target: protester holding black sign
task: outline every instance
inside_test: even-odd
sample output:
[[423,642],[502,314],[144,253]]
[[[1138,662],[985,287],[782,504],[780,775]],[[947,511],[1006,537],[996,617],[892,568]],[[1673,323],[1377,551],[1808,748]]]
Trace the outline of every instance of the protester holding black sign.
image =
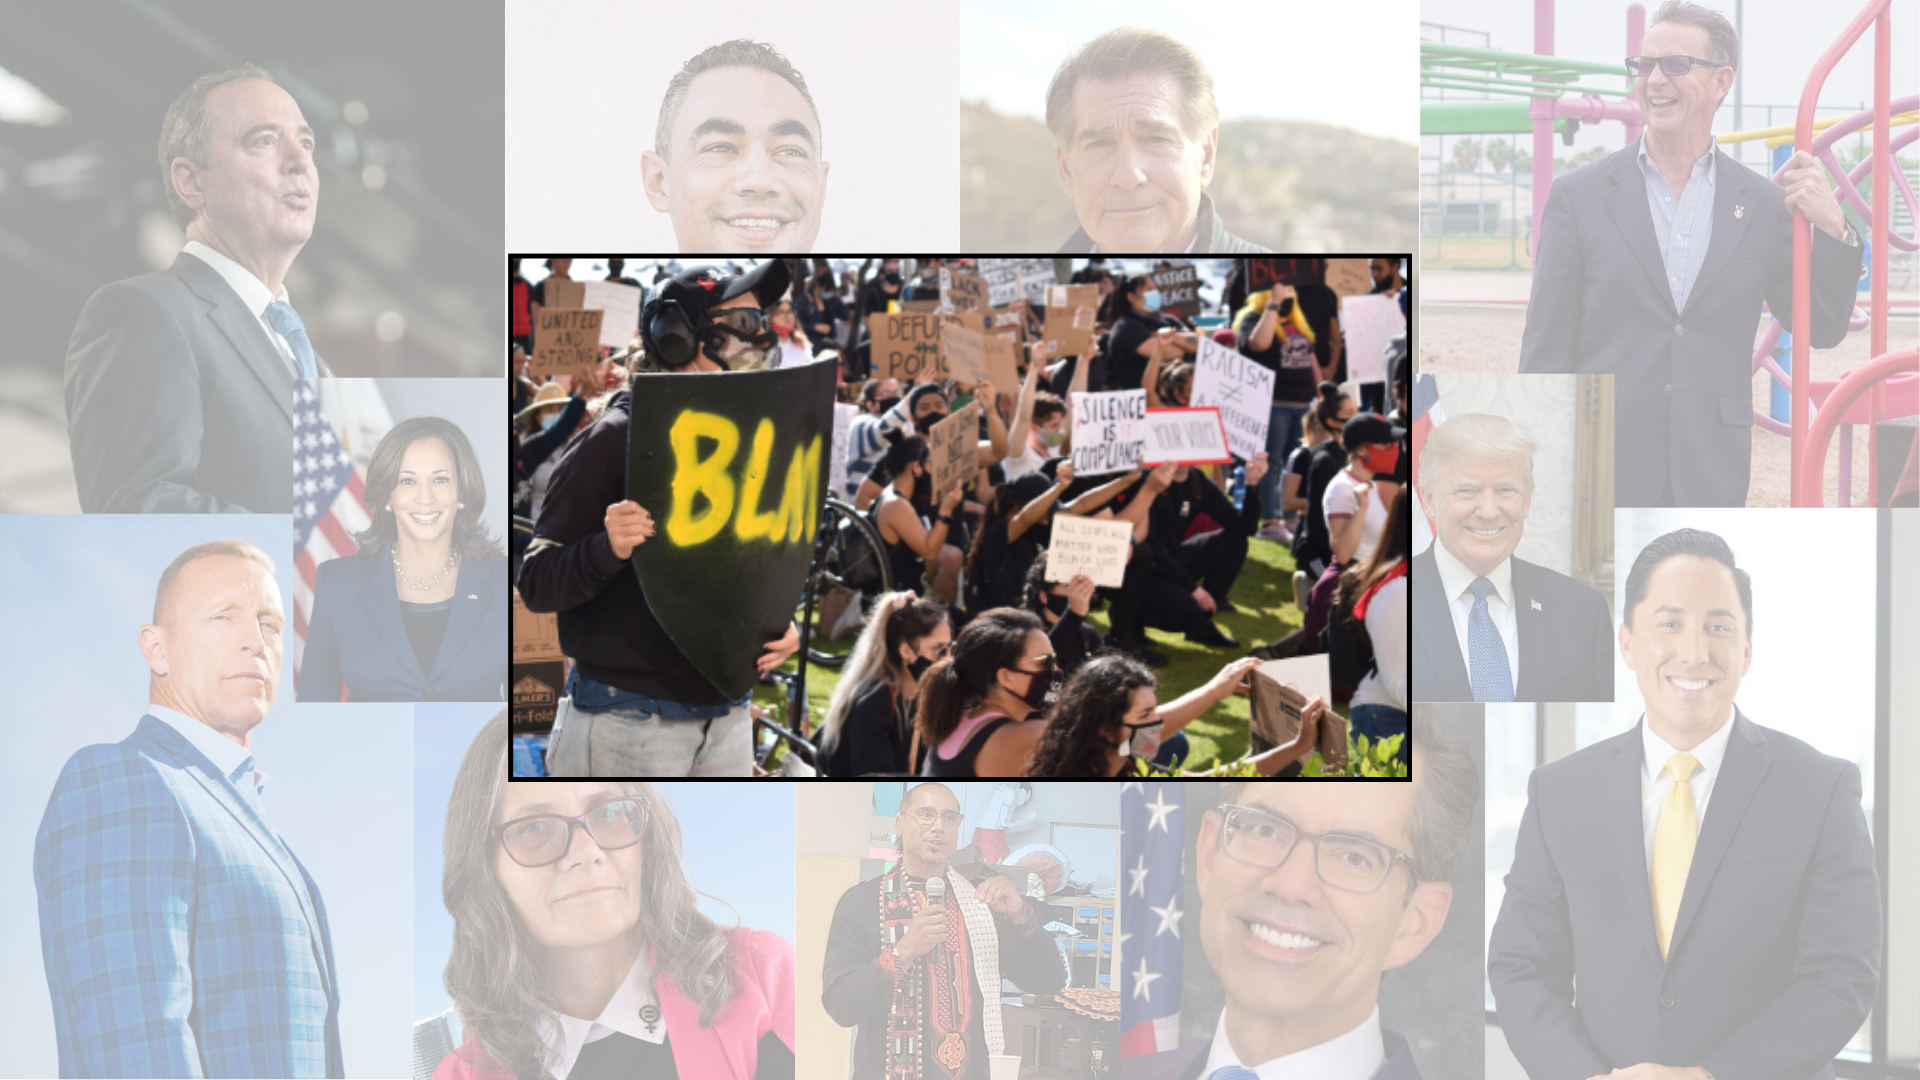
[[1118,284],[1101,312],[1101,321],[1112,325],[1107,347],[1114,386],[1123,389],[1142,387],[1149,358],[1159,351],[1163,366],[1178,358],[1198,351],[1196,333],[1180,329],[1174,321],[1160,313],[1161,296],[1150,275],[1130,275]]

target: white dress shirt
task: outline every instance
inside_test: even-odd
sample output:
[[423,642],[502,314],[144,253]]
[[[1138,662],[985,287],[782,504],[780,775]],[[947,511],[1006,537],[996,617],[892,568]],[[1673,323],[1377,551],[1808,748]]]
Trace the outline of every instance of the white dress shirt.
[[[1659,818],[1674,783],[1674,775],[1665,768],[1673,755],[1681,752],[1658,736],[1643,715],[1641,727],[1643,734],[1642,805],[1645,849],[1650,874]],[[1688,752],[1700,763],[1690,776],[1696,810],[1696,831],[1703,824],[1711,791],[1721,768],[1731,732],[1734,711],[1731,707],[1726,719],[1715,733]]]
[[650,1034],[640,1016],[641,1009],[648,1004],[659,1005],[652,987],[652,973],[646,948],[643,944],[622,984],[596,1019],[588,1020],[564,1014],[559,1015],[560,1031],[556,1034],[549,1023],[543,1025],[542,1035],[547,1044],[551,1075],[564,1078],[570,1074],[583,1047],[588,1043],[603,1039],[617,1032],[654,1044],[664,1044],[667,1036],[664,1014],[655,1023]]
[[[1463,663],[1471,666],[1469,646],[1468,625],[1474,598],[1468,589],[1477,576],[1449,553],[1437,538],[1431,543],[1444,594],[1447,598]],[[1487,597],[1488,616],[1500,635],[1507,654],[1509,669],[1517,695],[1520,680],[1518,661],[1518,630],[1511,581],[1511,560],[1510,556],[1486,576],[1494,587]]]
[[1323,1043],[1252,1066],[1242,1063],[1228,1039],[1224,1009],[1214,1037],[1205,1067],[1199,1080],[1206,1080],[1220,1069],[1230,1067],[1250,1068],[1262,1080],[1369,1080],[1386,1062],[1377,1004],[1365,1020],[1349,1031]]
[[197,240],[189,240],[182,250],[204,262],[218,273],[252,313],[296,378],[300,375],[300,366],[289,344],[266,319],[263,311],[276,300],[290,302],[283,284],[277,297],[253,273],[235,261]]
[[[167,707],[150,703],[144,706],[146,713],[166,723],[209,759],[222,774],[232,780],[234,773],[253,753],[207,724]],[[256,757],[253,778],[255,794],[260,797],[263,805],[264,790],[268,777],[259,771]]]

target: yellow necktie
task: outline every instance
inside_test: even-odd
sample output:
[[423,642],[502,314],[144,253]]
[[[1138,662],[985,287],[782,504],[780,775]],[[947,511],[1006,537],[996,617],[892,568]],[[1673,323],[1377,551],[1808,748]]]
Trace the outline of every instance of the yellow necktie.
[[1667,797],[1658,822],[1652,863],[1651,888],[1658,944],[1663,958],[1667,956],[1697,839],[1697,812],[1689,779],[1700,763],[1689,754],[1679,752],[1669,760],[1665,768],[1674,778],[1674,784]]

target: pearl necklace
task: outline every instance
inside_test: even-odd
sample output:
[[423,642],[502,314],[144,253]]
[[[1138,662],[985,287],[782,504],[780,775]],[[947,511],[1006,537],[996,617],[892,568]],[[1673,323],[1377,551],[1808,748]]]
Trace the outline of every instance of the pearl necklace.
[[400,564],[396,556],[393,560],[393,565],[402,583],[412,590],[431,590],[452,572],[458,560],[458,552],[450,552],[449,559],[442,569],[431,577],[423,580],[411,577]]

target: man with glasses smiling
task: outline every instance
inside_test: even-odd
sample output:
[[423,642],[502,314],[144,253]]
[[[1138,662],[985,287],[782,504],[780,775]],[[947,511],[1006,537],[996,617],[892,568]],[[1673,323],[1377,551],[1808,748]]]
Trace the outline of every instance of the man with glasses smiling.
[[1306,785],[1240,782],[1222,785],[1222,804],[1202,818],[1197,845],[1198,923],[1205,954],[1225,993],[1225,1006],[1212,1039],[1123,1061],[1123,1080],[1416,1080],[1420,1076],[1406,1040],[1381,1028],[1377,1003],[1382,973],[1416,959],[1444,926],[1452,900],[1451,872],[1465,847],[1479,792],[1479,774],[1470,757],[1423,714],[1415,713],[1411,781],[1361,791]]
[[1717,108],[1733,84],[1740,57],[1735,29],[1721,13],[1685,0],[1666,0],[1651,17],[1640,55],[1627,60],[1646,133],[1639,141],[1554,181],[1539,230],[1519,368],[1522,373],[1613,373],[1616,377],[1616,506],[1742,506],[1747,501],[1753,417],[1751,357],[1762,301],[1783,324],[1792,326],[1793,214],[1798,211],[1815,227],[1812,248],[1812,347],[1833,348],[1847,332],[1863,250],[1834,197],[1822,166],[1804,151],[1793,154],[1779,187],[1714,147],[1712,127]]
[[[849,888],[837,905],[825,952],[822,1005],[841,1026],[858,1026],[851,1080],[987,1080],[989,1056],[1006,1053],[999,1003],[1002,976],[1029,992],[1049,995],[1063,987],[1067,971],[1044,927],[1049,909],[997,875],[975,883],[949,869],[964,818],[956,795],[942,783],[922,783],[905,792],[894,823],[901,857],[884,875]],[[945,898],[937,902],[928,893],[928,879],[943,881]]]

